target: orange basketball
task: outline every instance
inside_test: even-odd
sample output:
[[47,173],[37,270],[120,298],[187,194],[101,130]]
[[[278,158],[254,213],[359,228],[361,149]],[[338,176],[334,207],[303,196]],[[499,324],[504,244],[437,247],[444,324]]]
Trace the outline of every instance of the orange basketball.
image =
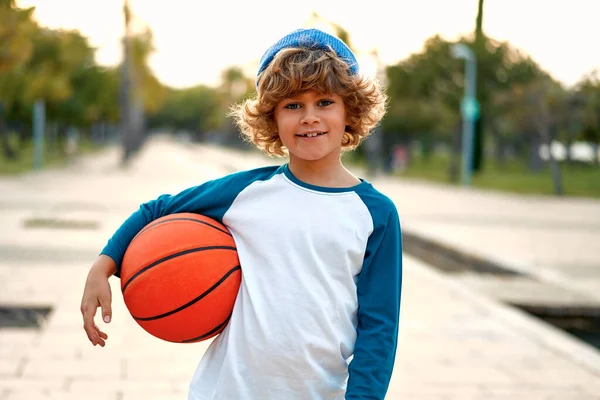
[[124,301],[131,315],[144,330],[161,339],[172,342],[185,343],[201,341],[212,337],[221,332],[229,320],[241,281],[241,270],[236,248],[232,235],[222,224],[205,216],[188,213],[180,213],[163,217],[152,222],[139,232],[127,248],[121,267],[121,287]]

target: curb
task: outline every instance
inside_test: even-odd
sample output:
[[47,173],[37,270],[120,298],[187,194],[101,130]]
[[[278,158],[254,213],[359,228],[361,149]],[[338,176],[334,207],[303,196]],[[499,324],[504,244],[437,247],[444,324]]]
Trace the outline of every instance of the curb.
[[418,267],[414,269],[418,274],[439,285],[445,287],[479,306],[497,319],[513,327],[528,339],[548,349],[562,358],[572,361],[580,365],[600,379],[600,351],[584,342],[577,339],[555,327],[539,320],[523,311],[511,306],[487,297],[471,289],[465,285],[435,270],[420,260],[415,259],[413,264]]

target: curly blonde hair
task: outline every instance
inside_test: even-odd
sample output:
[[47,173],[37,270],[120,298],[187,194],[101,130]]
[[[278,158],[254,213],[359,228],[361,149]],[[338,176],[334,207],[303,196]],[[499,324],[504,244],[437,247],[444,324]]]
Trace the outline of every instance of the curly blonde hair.
[[280,51],[269,65],[257,78],[257,93],[254,97],[232,107],[230,114],[239,128],[244,139],[270,155],[284,156],[288,153],[275,129],[274,111],[277,104],[282,100],[311,89],[321,93],[336,94],[342,97],[346,110],[348,124],[342,140],[342,151],[354,150],[383,117],[386,111],[387,97],[377,82],[357,74],[353,75],[350,71],[348,64],[331,50],[304,48],[285,48]]

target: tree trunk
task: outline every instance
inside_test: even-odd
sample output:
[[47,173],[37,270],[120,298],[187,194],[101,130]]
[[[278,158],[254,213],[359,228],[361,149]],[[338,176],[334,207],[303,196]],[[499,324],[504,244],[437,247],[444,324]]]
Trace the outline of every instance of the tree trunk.
[[499,128],[498,130],[497,125],[494,121],[490,121],[489,125],[490,131],[493,137],[495,146],[494,149],[495,157],[497,166],[501,168],[505,167],[506,163],[505,150],[505,141],[500,133]]
[[[564,194],[561,175],[557,160],[554,157],[551,151],[549,151],[549,159],[554,187],[554,191],[556,195],[561,196]],[[551,143],[549,140],[547,143],[548,148],[550,149]]]
[[565,163],[568,165],[572,165],[573,162],[572,153],[571,149],[573,144],[573,141],[570,137],[566,142],[565,146],[566,146],[566,153]]
[[562,196],[564,193],[562,179],[558,163],[553,154],[551,147],[554,135],[551,134],[551,128],[546,124],[536,124],[541,137],[543,143],[547,145],[548,151],[548,159],[550,164],[553,183],[555,195]]
[[0,139],[3,153],[5,158],[9,160],[14,160],[17,158],[17,154],[10,144],[9,137],[9,133],[7,128],[6,130],[6,125],[4,117],[4,106],[2,102],[0,102]]
[[450,160],[448,174],[449,172],[449,180],[452,182],[459,182],[459,171],[461,148],[461,132],[459,129],[455,129],[452,136],[450,156]]
[[527,165],[530,170],[536,172],[540,172],[543,167],[543,161],[540,156],[539,153],[540,146],[542,142],[536,135],[532,135],[529,141],[528,156],[528,161]]

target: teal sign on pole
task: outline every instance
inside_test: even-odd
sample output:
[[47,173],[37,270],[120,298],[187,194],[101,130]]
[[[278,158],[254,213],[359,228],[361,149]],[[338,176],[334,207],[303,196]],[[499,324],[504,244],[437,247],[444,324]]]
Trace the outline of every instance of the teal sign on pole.
[[478,103],[476,99],[471,97],[463,97],[461,104],[461,113],[463,118],[471,120],[476,120],[479,116],[480,109]]

